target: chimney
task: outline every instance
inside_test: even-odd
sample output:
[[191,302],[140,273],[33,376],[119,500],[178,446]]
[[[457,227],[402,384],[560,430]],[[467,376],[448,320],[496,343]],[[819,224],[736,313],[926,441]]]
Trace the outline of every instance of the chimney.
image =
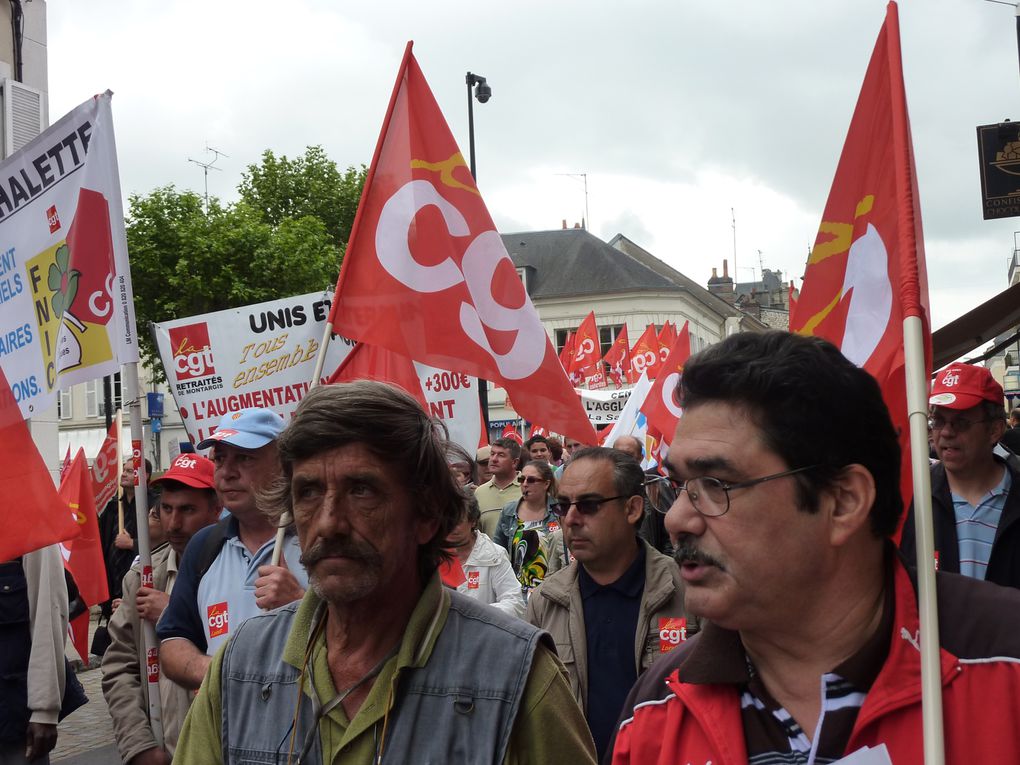
[[723,263],[723,276],[724,278],[728,278],[728,260],[724,258]]
[[717,272],[717,268],[713,266],[712,271],[712,280],[716,280],[718,277]]
[[566,219],[562,219],[562,229],[565,230],[567,229],[567,221]]
[[579,230],[581,228],[580,224],[575,222],[574,227],[575,230]]

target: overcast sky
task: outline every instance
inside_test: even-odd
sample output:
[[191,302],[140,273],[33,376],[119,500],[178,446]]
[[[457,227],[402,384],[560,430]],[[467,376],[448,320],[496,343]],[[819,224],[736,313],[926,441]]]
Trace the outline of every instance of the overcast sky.
[[[337,0],[136,0],[50,0],[47,7],[51,122],[95,93],[111,88],[124,194],[145,193],[166,183],[203,192],[203,172],[187,159],[211,160],[207,145],[226,153],[208,179],[209,193],[231,201],[242,171],[267,149],[292,156],[317,143],[341,166],[369,164],[404,47],[408,39],[454,134],[467,157],[466,70],[487,76],[494,93],[488,104],[474,104],[479,186],[500,232],[545,230],[580,221],[585,212],[584,183],[576,174],[587,174],[590,231],[605,240],[620,232],[702,284],[734,251],[731,209],[735,210],[738,278],[749,282],[761,265],[799,278],[817,228],[866,67],[885,13],[885,0],[780,0],[580,2],[341,2]],[[940,327],[1003,289],[1020,219],[982,221],[975,126],[1019,117],[1020,80],[1013,8],[980,0],[902,0],[900,12],[904,67],[922,205],[934,327]]]

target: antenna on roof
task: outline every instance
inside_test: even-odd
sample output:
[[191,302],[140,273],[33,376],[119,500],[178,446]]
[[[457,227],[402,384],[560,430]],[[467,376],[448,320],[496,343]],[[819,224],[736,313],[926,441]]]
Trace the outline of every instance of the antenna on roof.
[[734,208],[731,207],[731,215],[733,235],[733,250],[734,270],[734,274],[738,274],[737,257],[736,225]]
[[588,198],[587,175],[586,173],[558,173],[555,175],[565,176],[575,178],[580,178],[583,180],[585,201],[585,214],[583,219],[581,228],[585,230],[589,230],[589,225],[590,219],[588,207]]
[[209,146],[207,142],[205,149],[206,153],[212,153],[215,155],[211,162],[205,163],[188,157],[188,161],[196,164],[203,168],[205,185],[204,193],[205,209],[207,215],[209,206],[208,187],[208,172],[210,169],[222,171],[222,168],[212,166],[217,162],[220,157],[224,157],[229,158],[229,156],[218,150]]

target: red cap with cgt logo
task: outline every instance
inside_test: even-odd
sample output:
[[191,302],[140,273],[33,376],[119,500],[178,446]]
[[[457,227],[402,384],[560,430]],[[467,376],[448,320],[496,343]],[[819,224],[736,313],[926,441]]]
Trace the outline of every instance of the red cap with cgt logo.
[[958,410],[971,409],[985,400],[1002,406],[1004,401],[1003,387],[994,379],[987,368],[960,363],[950,365],[936,374],[928,404]]

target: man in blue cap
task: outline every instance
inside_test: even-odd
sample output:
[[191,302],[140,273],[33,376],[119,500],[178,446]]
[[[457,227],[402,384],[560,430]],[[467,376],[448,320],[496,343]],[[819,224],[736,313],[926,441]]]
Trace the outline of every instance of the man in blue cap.
[[182,559],[169,604],[157,627],[163,670],[172,681],[196,691],[216,650],[243,621],[264,609],[268,610],[300,599],[307,587],[307,574],[300,562],[300,549],[292,528],[286,535],[279,567],[271,564],[277,527],[257,507],[256,496],[281,474],[275,441],[285,425],[282,417],[268,409],[253,408],[225,414],[213,435],[197,444],[198,449],[212,448],[215,487],[223,505],[231,514],[218,524],[195,533]]

